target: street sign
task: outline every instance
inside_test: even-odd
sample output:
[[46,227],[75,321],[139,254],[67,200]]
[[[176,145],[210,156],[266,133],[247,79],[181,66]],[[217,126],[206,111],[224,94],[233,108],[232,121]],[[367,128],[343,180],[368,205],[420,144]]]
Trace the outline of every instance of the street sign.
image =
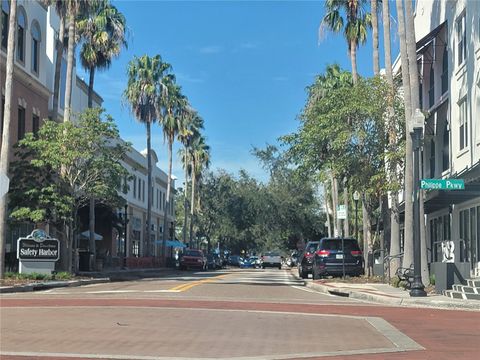
[[337,219],[341,219],[345,220],[346,218],[346,206],[344,205],[339,205],[337,208]]
[[0,197],[5,195],[9,190],[9,180],[8,176],[4,174],[0,174]]
[[464,190],[465,188],[464,179],[422,179],[420,182],[421,189],[430,190]]

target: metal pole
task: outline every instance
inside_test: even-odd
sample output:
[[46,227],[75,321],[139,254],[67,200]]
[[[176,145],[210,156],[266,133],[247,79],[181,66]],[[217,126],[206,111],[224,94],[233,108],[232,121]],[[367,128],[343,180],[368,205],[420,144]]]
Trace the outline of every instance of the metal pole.
[[355,237],[358,242],[358,200],[355,200]]
[[[342,228],[342,237],[341,241],[342,247],[342,279],[345,279],[345,260],[344,243],[344,231]],[[343,221],[347,221],[346,219]]]
[[124,220],[124,244],[123,259],[124,257],[123,265],[126,269],[127,265],[127,233],[128,235],[127,226],[128,222],[127,215],[128,206],[126,203],[125,207]]
[[414,154],[414,168],[413,205],[413,215],[414,223],[413,221],[414,259],[414,279],[411,287],[410,294],[411,297],[421,297],[428,296],[424,290],[424,287],[421,276],[421,259],[420,226],[421,226],[419,206],[419,185],[420,181],[419,176],[419,168],[420,164],[419,159],[420,145],[422,132],[422,128],[415,128],[412,135]]

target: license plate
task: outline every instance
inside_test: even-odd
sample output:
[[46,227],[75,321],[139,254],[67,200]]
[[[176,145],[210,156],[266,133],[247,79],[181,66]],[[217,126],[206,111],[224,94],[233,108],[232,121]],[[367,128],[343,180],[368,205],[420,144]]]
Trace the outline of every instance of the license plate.
[[343,254],[336,254],[336,259],[343,259]]

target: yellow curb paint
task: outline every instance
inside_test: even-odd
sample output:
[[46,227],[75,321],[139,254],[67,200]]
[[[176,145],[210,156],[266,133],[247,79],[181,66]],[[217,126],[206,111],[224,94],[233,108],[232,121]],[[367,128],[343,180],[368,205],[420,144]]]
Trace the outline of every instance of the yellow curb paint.
[[231,274],[221,274],[223,275],[216,276],[211,278],[200,280],[185,284],[179,285],[168,290],[171,291],[182,292],[190,289],[196,286],[201,284],[213,282],[219,279],[227,276]]

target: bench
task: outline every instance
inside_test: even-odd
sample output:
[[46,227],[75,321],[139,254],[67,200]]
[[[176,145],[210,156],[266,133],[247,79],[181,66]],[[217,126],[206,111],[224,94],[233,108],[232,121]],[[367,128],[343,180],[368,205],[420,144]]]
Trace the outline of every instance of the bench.
[[408,288],[411,288],[411,286],[414,280],[414,271],[413,264],[408,268],[399,267],[396,272],[396,276],[398,276],[401,281],[403,281],[407,282],[408,286]]

